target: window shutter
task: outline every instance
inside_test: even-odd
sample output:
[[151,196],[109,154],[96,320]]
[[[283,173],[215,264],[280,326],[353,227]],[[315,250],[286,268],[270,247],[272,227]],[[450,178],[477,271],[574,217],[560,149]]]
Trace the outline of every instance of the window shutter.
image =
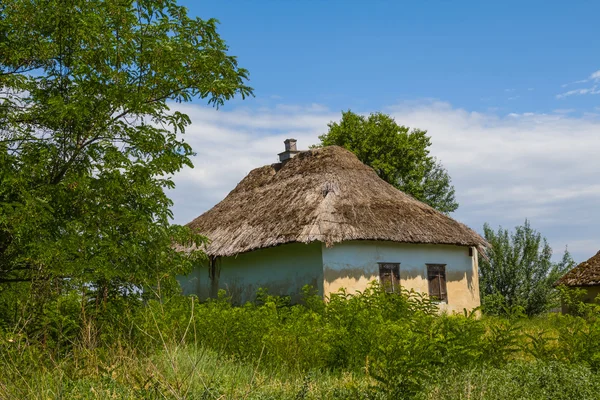
[[386,292],[399,292],[400,286],[400,280],[399,271],[400,263],[379,263],[379,268],[380,282]]
[[429,293],[430,297],[439,301],[443,301],[447,302],[448,297],[447,290],[445,264],[427,264],[427,276],[429,284]]
[[429,291],[430,296],[434,297],[439,298],[441,297],[440,288],[439,276],[437,275],[430,275],[429,280]]
[[447,301],[447,290],[446,281],[445,270],[442,275],[442,273],[438,276],[440,289],[440,293],[439,298],[443,301]]

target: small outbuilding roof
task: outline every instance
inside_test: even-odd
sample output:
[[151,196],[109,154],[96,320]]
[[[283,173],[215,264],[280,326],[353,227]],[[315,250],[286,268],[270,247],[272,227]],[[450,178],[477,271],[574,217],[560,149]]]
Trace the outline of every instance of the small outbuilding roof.
[[595,286],[600,285],[600,250],[597,254],[588,260],[581,263],[567,273],[556,282],[555,286],[561,285],[572,286]]
[[424,244],[441,244],[482,247],[488,246],[483,238],[465,225],[400,191],[380,178],[372,168],[365,165],[351,152],[337,145],[300,152],[285,162],[265,166],[252,170],[221,202],[188,224],[195,231],[208,237],[211,241],[204,250],[210,256],[230,256],[254,250],[295,242],[307,243],[318,241],[330,246],[336,243],[349,240],[377,240]]

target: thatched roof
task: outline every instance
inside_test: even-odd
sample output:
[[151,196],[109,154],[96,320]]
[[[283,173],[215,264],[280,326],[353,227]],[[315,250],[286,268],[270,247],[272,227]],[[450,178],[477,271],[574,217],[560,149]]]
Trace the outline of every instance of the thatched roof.
[[378,177],[374,170],[360,162],[354,154],[338,146],[332,146],[303,152],[286,162],[265,166],[253,170],[218,204],[188,224],[195,231],[208,237],[211,242],[204,250],[211,256],[230,256],[257,249],[295,242],[307,243],[319,240],[329,246],[342,241],[353,240],[378,240],[425,244],[443,244],[480,247],[486,245],[484,239],[468,227],[405,194]]
[[571,270],[556,282],[555,285],[578,286],[593,286],[600,285],[600,250],[597,254],[588,260],[583,262]]

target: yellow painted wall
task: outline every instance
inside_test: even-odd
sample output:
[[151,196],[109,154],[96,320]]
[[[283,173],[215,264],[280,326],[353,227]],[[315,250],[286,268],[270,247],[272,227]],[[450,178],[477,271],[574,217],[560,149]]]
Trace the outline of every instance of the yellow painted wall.
[[426,264],[446,264],[448,303],[441,303],[440,308],[449,312],[461,312],[465,309],[472,310],[480,305],[478,273],[477,251],[473,249],[473,256],[469,256],[469,247],[438,245],[401,244],[392,242],[372,241],[351,241],[341,243],[329,248],[323,245],[323,273],[324,279],[323,290],[326,297],[342,288],[346,289],[350,293],[364,290],[371,281],[379,279],[378,262],[400,263],[400,273],[401,285],[408,290],[412,289],[420,293],[428,294],[427,269]]
[[401,286],[428,295],[427,269],[426,264],[446,264],[448,303],[442,303],[439,308],[452,312],[462,312],[464,308],[470,310],[480,305],[477,258],[476,250],[470,257],[468,247],[442,245],[420,245],[378,241],[351,241],[341,243],[329,248],[317,242],[309,244],[294,243],[240,254],[236,257],[223,257],[218,263],[217,280],[211,283],[207,265],[199,265],[190,275],[178,278],[185,294],[196,294],[201,300],[216,295],[216,289],[225,289],[237,304],[254,299],[258,288],[267,288],[272,295],[291,295],[293,300],[300,300],[302,286],[309,284],[316,288],[318,293],[326,297],[344,287],[350,294],[364,290],[371,281],[379,279],[378,262],[400,263]]

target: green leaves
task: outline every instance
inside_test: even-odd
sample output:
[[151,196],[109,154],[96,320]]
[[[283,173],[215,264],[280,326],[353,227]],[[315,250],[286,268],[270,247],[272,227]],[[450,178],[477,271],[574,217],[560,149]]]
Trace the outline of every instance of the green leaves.
[[0,283],[19,281],[33,283],[42,280],[57,283],[55,293],[84,284],[96,289],[104,302],[121,294],[120,288],[152,287],[166,274],[171,277],[189,269],[190,261],[200,255],[176,252],[174,244],[201,244],[206,240],[184,228],[170,225],[172,203],[163,190],[174,186],[171,176],[185,166],[191,166],[192,148],[181,138],[191,121],[187,115],[169,110],[168,102],[186,102],[198,97],[217,107],[238,94],[243,98],[253,93],[247,84],[248,71],[240,67],[217,32],[217,21],[188,17],[186,9],[172,0],[78,0],[70,1],[12,0],[1,5],[0,24],[0,227]]
[[425,134],[428,132],[417,129],[410,130],[406,127],[397,124],[390,116],[380,113],[374,113],[366,117],[354,113],[350,111],[342,112],[342,118],[340,122],[331,122],[327,133],[320,136],[321,146],[338,145],[350,150],[364,163],[372,167],[381,178],[406,193],[444,213],[448,213],[454,211],[458,208],[453,187],[448,173],[438,161],[429,155],[430,137]]
[[528,220],[521,226],[517,226],[512,233],[501,228],[495,233],[488,224],[484,225],[484,231],[485,239],[491,246],[487,253],[488,259],[480,257],[479,261],[480,283],[481,296],[484,309],[487,313],[496,314],[509,314],[517,307],[521,307],[528,316],[536,315],[558,306],[558,292],[551,287],[555,281],[575,264],[566,250],[562,262],[557,264],[551,262],[552,251],[545,238],[531,227]]

